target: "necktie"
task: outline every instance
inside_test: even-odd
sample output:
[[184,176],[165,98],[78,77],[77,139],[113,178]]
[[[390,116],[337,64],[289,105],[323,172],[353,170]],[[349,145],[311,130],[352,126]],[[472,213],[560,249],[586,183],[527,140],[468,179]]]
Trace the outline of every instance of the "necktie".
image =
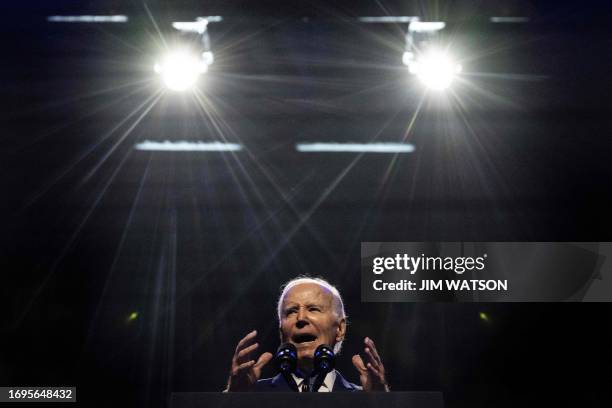
[[304,380],[301,385],[301,392],[310,392],[308,384],[306,380]]

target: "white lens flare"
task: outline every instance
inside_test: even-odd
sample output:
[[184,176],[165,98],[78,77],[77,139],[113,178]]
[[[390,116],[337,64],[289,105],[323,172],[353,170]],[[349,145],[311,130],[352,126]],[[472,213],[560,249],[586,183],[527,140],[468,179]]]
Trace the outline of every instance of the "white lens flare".
[[184,51],[176,51],[166,55],[161,61],[155,64],[154,71],[160,75],[167,88],[176,91],[184,91],[193,88],[201,74],[206,73],[209,65],[195,54]]
[[419,57],[417,61],[409,67],[411,73],[415,74],[424,85],[430,89],[437,91],[442,91],[446,89],[451,85],[455,78],[462,70],[462,66],[453,61],[448,55],[442,52],[436,51],[425,54]]

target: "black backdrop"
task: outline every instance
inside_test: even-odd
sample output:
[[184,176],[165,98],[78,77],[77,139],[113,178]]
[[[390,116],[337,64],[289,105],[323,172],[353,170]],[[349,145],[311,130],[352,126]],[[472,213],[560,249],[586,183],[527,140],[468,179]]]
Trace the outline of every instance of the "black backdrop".
[[[253,328],[259,330],[263,349],[272,350],[279,344],[274,307],[281,283],[299,274],[323,276],[341,288],[351,321],[340,368],[353,382],[358,379],[349,363],[365,335],[374,338],[383,354],[392,386],[398,390],[443,390],[450,406],[485,406],[522,401],[578,400],[581,406],[604,406],[606,371],[610,366],[609,304],[364,304],[359,300],[359,242],[366,241],[475,240],[610,241],[610,54],[609,9],[568,2],[542,3],[511,1],[499,3],[452,2],[441,8],[427,2],[301,3],[147,3],[165,38],[170,38],[169,21],[176,17],[224,14],[226,21],[210,27],[216,60],[206,80],[203,111],[193,97],[164,94],[154,105],[158,87],[150,70],[161,41],[141,3],[108,2],[5,5],[8,17],[3,25],[1,174],[3,309],[1,324],[0,385],[76,385],[83,406],[126,399],[132,404],[163,407],[170,391],[211,391],[223,388],[235,342]],[[354,16],[386,13],[445,18],[462,60],[466,80],[446,102],[424,97],[418,85],[408,80],[400,64],[404,26],[356,24]],[[308,155],[294,151],[296,141],[372,141],[414,142],[416,152],[406,156]],[[221,140],[243,143],[247,150],[236,154],[156,153],[134,151],[134,143],[145,140]],[[50,24],[44,15],[96,13],[129,13],[128,25]],[[487,24],[488,15],[530,15],[532,23],[522,26]]]

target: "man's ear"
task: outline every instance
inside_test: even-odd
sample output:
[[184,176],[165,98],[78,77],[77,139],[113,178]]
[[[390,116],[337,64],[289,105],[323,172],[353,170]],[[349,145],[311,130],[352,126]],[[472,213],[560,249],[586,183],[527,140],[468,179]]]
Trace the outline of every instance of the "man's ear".
[[336,338],[336,342],[338,342],[344,340],[345,335],[346,331],[346,318],[342,318],[339,322],[337,329]]

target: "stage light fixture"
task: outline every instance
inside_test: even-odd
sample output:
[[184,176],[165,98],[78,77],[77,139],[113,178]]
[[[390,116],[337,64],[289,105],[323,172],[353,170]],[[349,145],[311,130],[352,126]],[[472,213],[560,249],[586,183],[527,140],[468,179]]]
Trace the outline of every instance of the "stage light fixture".
[[412,74],[416,75],[419,80],[429,89],[437,91],[442,91],[446,89],[451,85],[457,74],[461,73],[462,66],[454,61],[446,52],[433,50],[417,58],[415,62],[409,65],[409,69]]
[[415,149],[415,145],[408,143],[334,143],[324,142],[306,143],[296,143],[296,150],[305,153],[320,153],[324,152],[337,153],[412,153]]
[[168,152],[222,152],[227,151],[234,152],[241,151],[244,147],[240,144],[215,141],[211,142],[195,141],[196,142],[184,141],[176,141],[172,142],[168,140],[162,141],[163,142],[146,140],[135,145],[135,150],[145,151]]
[[197,83],[199,78],[208,71],[208,67],[214,62],[214,55],[211,49],[208,28],[208,23],[222,21],[221,16],[209,16],[207,17],[198,17],[195,21],[183,22],[173,22],[172,27],[182,33],[182,35],[196,35],[198,40],[194,39],[188,42],[191,44],[188,48],[183,44],[179,47],[184,47],[168,53],[159,61],[154,66],[155,72],[160,75],[166,87],[174,91],[185,91],[193,88]]
[[55,15],[53,16],[48,16],[47,19],[48,22],[59,23],[128,23],[128,16],[124,15]]
[[446,24],[440,21],[434,22],[425,22],[415,19],[409,23],[405,38],[405,50],[402,57],[403,64],[407,66],[410,74],[414,75],[428,88],[432,90],[439,91],[447,89],[451,84],[455,78],[462,70],[462,66],[454,61],[447,51],[442,51],[442,48],[438,48],[440,41],[438,37],[440,32],[445,28]]
[[208,69],[208,65],[203,57],[186,50],[177,50],[169,53],[162,57],[160,61],[155,64],[154,69],[156,73],[160,75],[167,88],[174,91],[184,91],[193,88],[202,74],[206,73]]

